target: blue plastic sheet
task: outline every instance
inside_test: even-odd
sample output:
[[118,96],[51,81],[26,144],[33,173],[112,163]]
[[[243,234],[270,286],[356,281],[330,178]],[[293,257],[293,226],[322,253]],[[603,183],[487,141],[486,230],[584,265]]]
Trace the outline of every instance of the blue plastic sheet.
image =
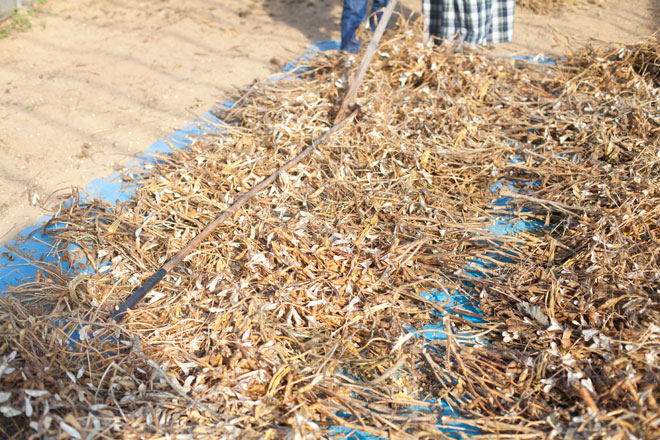
[[[495,54],[495,55],[500,57],[523,61],[540,64],[552,66],[556,66],[558,59],[556,58],[548,58],[541,55],[535,56],[510,55],[509,55]],[[566,58],[559,58],[564,59]]]
[[[59,255],[55,252],[53,239],[43,229],[52,216],[44,216],[39,221],[37,225],[26,228],[20,235],[24,237],[10,242],[8,246],[0,248],[0,294],[5,294],[9,287],[35,278],[38,268],[34,261],[56,264],[60,269],[70,272],[73,268],[59,259]],[[174,148],[183,148],[190,145],[193,141],[195,136],[210,133],[218,133],[221,129],[223,122],[215,116],[213,111],[207,111],[197,120],[163,139],[154,143],[144,152],[131,161],[126,167],[128,173],[140,171],[146,165],[155,161],[155,156],[159,154],[167,154],[172,152]],[[127,184],[124,180],[124,174],[118,172],[101,179],[95,179],[88,184],[84,197],[103,200],[113,203],[127,201],[134,195],[137,188],[135,184]],[[52,224],[48,229],[55,229],[58,225]]]
[[[53,239],[41,230],[52,216],[43,216],[36,225],[29,227],[22,231],[19,239],[10,242],[8,246],[0,247],[0,294],[4,296],[10,286],[34,279],[39,269],[32,260],[55,264],[65,271],[71,271],[71,266],[61,263],[53,247]],[[185,127],[154,143],[143,153],[138,156],[126,166],[128,173],[140,171],[146,164],[155,162],[155,155],[171,153],[174,148],[184,148],[192,143],[196,135],[220,132],[224,122],[216,117],[214,110],[210,110]],[[91,181],[86,188],[86,197],[95,198],[112,203],[127,201],[134,195],[137,187],[133,184],[127,184],[124,179],[125,174],[117,172],[104,178]],[[306,62],[324,51],[339,50],[339,41],[318,41],[306,49],[302,57],[287,64],[283,70],[286,75],[297,74],[305,71]],[[230,101],[225,101],[219,108],[229,108],[234,104]],[[277,80],[282,75],[275,75],[272,80]]]

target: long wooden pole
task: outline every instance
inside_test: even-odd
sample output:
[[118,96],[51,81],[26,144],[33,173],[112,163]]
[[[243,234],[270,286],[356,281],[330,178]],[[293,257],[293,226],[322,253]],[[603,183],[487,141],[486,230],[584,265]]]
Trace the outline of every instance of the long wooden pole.
[[385,31],[388,23],[397,3],[397,0],[390,0],[382,15],[372,38],[363,56],[360,64],[347,93],[344,98],[340,109],[335,118],[336,123],[346,114],[347,110],[354,100],[364,77],[377,48],[381,38]]
[[355,112],[346,117],[345,112],[355,98],[357,91],[391,16],[397,1],[392,0],[385,10],[359,66],[352,84],[343,100],[340,110],[335,119],[335,124],[318,139],[288,162],[244,194],[228,208],[221,213],[201,231],[186,244],[181,250],[165,263],[122,303],[113,312],[109,317],[117,322],[121,321],[129,309],[133,308],[142,301],[149,291],[163,279],[169,271],[178,266],[186,256],[211,234],[215,229],[257,194],[271,184],[282,174],[298,163],[321,145],[331,136],[354,118]]
[[298,163],[323,143],[334,133],[352,120],[352,116],[336,124],[323,134],[323,136],[269,176],[245,193],[235,202],[221,213],[169,260],[161,266],[159,270],[151,276],[123,303],[109,316],[118,322],[122,319],[126,311],[136,306],[157,283],[161,281],[169,271],[179,265],[184,258],[203,241],[221,224],[258,193],[270,185],[282,174]]

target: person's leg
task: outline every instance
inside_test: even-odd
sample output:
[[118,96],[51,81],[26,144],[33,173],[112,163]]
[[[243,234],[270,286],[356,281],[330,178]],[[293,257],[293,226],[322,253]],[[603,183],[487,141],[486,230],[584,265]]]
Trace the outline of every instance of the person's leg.
[[490,29],[492,28],[492,0],[463,0],[458,2],[461,6],[459,15],[461,20],[460,31],[462,40],[473,44],[486,45]]
[[341,22],[341,50],[355,53],[359,52],[360,42],[355,35],[358,27],[366,19],[366,12],[367,0],[344,0]]
[[423,0],[422,5],[425,20],[426,30],[431,40],[439,40],[447,38],[446,25],[446,20],[447,10],[453,8],[453,0]]
[[[372,5],[371,12],[371,16],[370,23],[371,29],[375,29],[380,20],[382,16],[382,10],[387,6],[388,0],[373,0]],[[373,14],[378,11],[379,13]]]
[[498,43],[512,41],[513,37],[513,29],[515,13],[515,0],[493,0],[492,9],[492,24],[487,41],[494,43]]

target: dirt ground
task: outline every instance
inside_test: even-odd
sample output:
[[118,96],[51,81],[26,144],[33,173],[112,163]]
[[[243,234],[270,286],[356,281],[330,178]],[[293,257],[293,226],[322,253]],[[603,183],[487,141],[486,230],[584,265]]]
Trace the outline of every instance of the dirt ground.
[[[341,0],[103,0],[48,0],[31,19],[33,26],[28,32],[15,32],[0,42],[0,245],[16,237],[26,226],[32,225],[49,209],[54,209],[52,193],[86,185],[90,180],[110,174],[157,140],[187,124],[225,98],[236,87],[241,88],[268,77],[315,40],[338,39]],[[554,56],[567,52],[566,36],[574,37],[573,44],[612,42],[630,44],[659,30],[660,0],[602,0],[602,6],[590,5],[543,17],[517,8],[514,42],[493,48],[494,52]],[[407,17],[419,17],[421,0],[403,0],[401,11]]]

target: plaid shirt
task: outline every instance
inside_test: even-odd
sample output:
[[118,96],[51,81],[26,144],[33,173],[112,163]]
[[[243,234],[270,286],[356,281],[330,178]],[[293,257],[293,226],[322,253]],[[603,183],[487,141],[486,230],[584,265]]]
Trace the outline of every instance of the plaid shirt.
[[513,37],[513,28],[515,0],[422,0],[422,6],[426,29],[430,36],[443,39],[452,39],[457,38],[470,43],[482,45],[511,41]]

